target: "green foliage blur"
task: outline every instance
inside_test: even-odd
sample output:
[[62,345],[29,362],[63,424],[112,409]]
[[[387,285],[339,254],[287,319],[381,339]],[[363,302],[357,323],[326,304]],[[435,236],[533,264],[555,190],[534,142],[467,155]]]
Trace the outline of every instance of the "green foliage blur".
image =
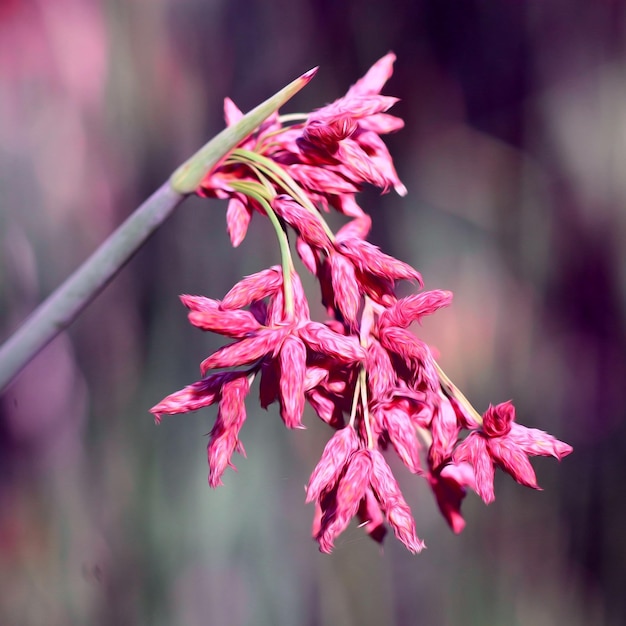
[[[495,503],[487,507],[471,494],[463,505],[468,527],[457,537],[448,530],[423,481],[394,466],[428,549],[416,558],[389,536],[382,550],[354,525],[342,535],[332,556],[321,556],[309,535],[313,508],[304,504],[304,487],[330,433],[311,411],[305,415],[306,431],[286,432],[275,409],[259,410],[253,389],[242,436],[248,455],[214,492],[208,488],[205,446],[216,408],[153,423],[147,410],[164,396],[199,377],[198,363],[220,344],[189,325],[177,294],[190,293],[219,298],[241,277],[279,260],[270,226],[255,218],[245,243],[233,251],[226,234],[224,202],[188,199],[72,327],[43,351],[0,399],[0,624],[10,626],[120,625],[209,626],[280,625],[576,626],[626,624],[623,477],[626,471],[626,1],[508,2],[278,0],[44,1],[6,0],[0,4],[0,339],[4,339],[114,228],[186,158],[223,127],[222,102],[227,95],[246,111],[313,65],[322,66],[315,79],[284,111],[307,111],[333,100],[390,49],[398,55],[395,73],[384,92],[402,98],[392,112],[405,118],[406,128],[388,141],[408,197],[363,192],[360,201],[374,219],[373,242],[421,270],[428,288],[451,289],[455,302],[415,330],[434,347],[446,372],[482,412],[489,404],[514,399],[519,422],[548,431],[575,447],[562,464],[544,458],[533,461],[544,492],[530,491],[499,475]],[[315,284],[307,282],[312,303],[319,299]]]

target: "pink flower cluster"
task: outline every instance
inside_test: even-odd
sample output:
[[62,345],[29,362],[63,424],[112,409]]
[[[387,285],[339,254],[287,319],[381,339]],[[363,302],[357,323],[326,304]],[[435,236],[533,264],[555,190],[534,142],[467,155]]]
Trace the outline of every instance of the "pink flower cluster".
[[[254,379],[259,377],[260,403],[265,408],[276,401],[286,427],[301,429],[305,402],[334,430],[306,487],[306,500],[316,504],[313,534],[323,552],[330,552],[337,537],[355,516],[373,539],[382,541],[388,525],[411,552],[419,552],[425,545],[417,536],[414,519],[382,451],[392,448],[411,473],[422,476],[430,487],[442,513],[455,533],[465,526],[460,507],[468,487],[488,503],[494,500],[494,470],[499,466],[521,484],[539,489],[528,456],[540,455],[564,458],[573,448],[543,432],[516,424],[511,402],[490,406],[481,417],[441,370],[427,345],[408,330],[412,323],[450,304],[453,295],[447,291],[426,291],[398,299],[394,291],[396,281],[407,280],[422,285],[420,274],[407,264],[385,254],[366,240],[371,223],[354,198],[364,184],[405,194],[381,135],[400,129],[404,122],[386,112],[397,100],[379,93],[391,74],[395,56],[384,56],[340,99],[308,115],[272,116],[203,180],[198,194],[228,199],[227,224],[232,243],[239,246],[255,213],[268,217],[276,229],[282,263],[242,279],[220,300],[187,295],[181,297],[193,326],[234,339],[204,360],[200,367],[204,378],[167,397],[151,409],[158,421],[162,415],[187,412],[217,403],[219,412],[208,443],[209,484],[216,488],[235,451],[245,454],[239,435],[246,417],[245,400]],[[290,233],[295,234],[295,248],[304,265],[317,278],[328,320],[312,321],[306,296],[291,257]],[[350,219],[334,234],[322,216],[332,208]],[[237,121],[242,114],[229,99],[225,101],[226,123]]]

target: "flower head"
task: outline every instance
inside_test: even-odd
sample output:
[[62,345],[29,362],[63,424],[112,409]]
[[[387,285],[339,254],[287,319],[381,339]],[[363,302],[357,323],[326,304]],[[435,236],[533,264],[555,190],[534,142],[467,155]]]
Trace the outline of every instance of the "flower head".
[[[245,400],[255,378],[259,378],[259,400],[263,409],[275,404],[286,427],[304,429],[307,404],[333,430],[306,487],[306,502],[315,502],[313,534],[322,552],[329,552],[354,517],[371,538],[381,543],[389,527],[412,554],[424,549],[409,506],[382,451],[397,455],[406,469],[430,488],[445,520],[456,534],[465,526],[460,507],[469,487],[487,503],[494,500],[494,474],[498,466],[523,485],[539,489],[529,456],[551,455],[560,460],[573,449],[542,431],[517,425],[511,401],[489,407],[481,417],[440,368],[429,346],[410,330],[412,324],[452,303],[452,293],[445,290],[424,291],[400,298],[395,294],[397,281],[409,281],[421,288],[423,279],[417,270],[366,241],[372,222],[354,197],[365,184],[406,194],[381,135],[401,129],[403,121],[387,112],[398,100],[380,93],[392,73],[395,57],[391,52],[378,61],[343,97],[306,115],[270,116],[203,179],[196,193],[228,200],[226,215],[227,228],[233,247],[242,244],[254,214],[268,218],[275,231],[281,263],[242,278],[221,300],[194,295],[181,295],[190,323],[200,330],[219,334],[231,340],[201,362],[202,379],[166,397],[151,409],[158,422],[162,415],[182,413],[217,404],[217,415],[208,441],[209,484],[217,488],[235,452],[245,454],[240,435],[246,416]],[[325,318],[316,319],[291,254],[293,248],[318,284]],[[243,115],[231,100],[225,99],[224,110],[227,125],[235,124]],[[349,219],[334,233],[323,216],[333,209]]]

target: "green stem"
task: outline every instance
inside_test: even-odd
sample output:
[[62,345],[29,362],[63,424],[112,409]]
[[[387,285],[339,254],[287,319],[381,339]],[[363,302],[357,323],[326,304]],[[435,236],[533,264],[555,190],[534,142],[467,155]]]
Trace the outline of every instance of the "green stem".
[[354,428],[358,406],[358,402],[361,396],[361,378],[360,373],[357,379],[356,379],[350,415],[349,426]]
[[0,390],[4,389],[30,360],[58,334],[70,324],[90,301],[98,294],[149,237],[184,199],[183,195],[173,190],[168,182],[154,193],[59,287],[39,306],[16,332],[0,348]]
[[[234,181],[228,184],[233,190],[244,194],[258,202],[264,209],[276,233],[279,245],[281,257],[281,264],[283,276],[283,285],[285,308],[286,316],[291,317],[294,312],[294,305],[292,281],[291,274],[294,269],[293,261],[291,255],[288,237],[280,221],[273,210],[270,203],[271,198],[271,194],[275,195],[274,189],[269,188],[261,182],[259,183],[252,181]],[[262,174],[258,173],[261,181],[265,180]]]
[[375,447],[374,439],[370,422],[369,407],[369,403],[367,391],[367,377],[365,368],[361,368],[359,375],[361,382],[361,396],[363,416],[367,437],[369,449],[374,449]]
[[223,157],[246,137],[252,133],[260,124],[306,85],[315,75],[317,68],[313,68],[295,80],[264,102],[252,110],[235,124],[225,129],[197,152],[174,172],[170,179],[173,188],[177,191],[184,194],[194,192],[208,173]]
[[316,68],[304,74],[248,113],[235,124],[223,130],[173,173],[169,180],[152,195],[60,286],[38,307],[24,323],[0,348],[0,392],[4,389],[32,358],[73,321],[183,200],[186,194],[194,192],[212,168],[249,135],[267,118],[309,82],[316,72]]
[[283,277],[285,312],[288,319],[292,319],[294,312],[294,300],[291,274],[294,269],[293,261],[291,255],[288,237],[279,220],[268,201],[262,198],[258,198],[266,212],[275,230],[279,244]]
[[279,187],[280,187],[297,202],[311,213],[321,224],[330,241],[334,243],[335,237],[333,232],[318,210],[315,207],[298,183],[288,174],[286,170],[271,159],[259,153],[248,150],[237,148],[231,152],[228,158],[229,162],[246,164],[250,167],[270,178]]
[[476,410],[465,396],[452,382],[439,365],[435,361],[435,366],[439,376],[439,379],[442,391],[447,396],[454,399],[464,406],[479,424],[483,422],[482,417]]
[[306,113],[293,113],[291,114],[283,114],[279,116],[279,122],[283,123],[287,123],[295,121],[303,121],[307,120],[310,114]]

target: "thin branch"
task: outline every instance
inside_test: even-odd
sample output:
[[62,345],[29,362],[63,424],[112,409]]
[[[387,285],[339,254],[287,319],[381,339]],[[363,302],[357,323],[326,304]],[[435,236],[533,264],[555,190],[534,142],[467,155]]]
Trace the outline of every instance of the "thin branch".
[[312,79],[315,69],[304,74],[252,110],[235,124],[223,130],[173,173],[170,179],[155,192],[59,287],[31,314],[22,325],[0,348],[0,392],[6,387],[31,359],[74,320],[79,314],[115,276],[151,235],[171,214],[188,194],[194,192],[209,171],[268,117],[277,110]]

